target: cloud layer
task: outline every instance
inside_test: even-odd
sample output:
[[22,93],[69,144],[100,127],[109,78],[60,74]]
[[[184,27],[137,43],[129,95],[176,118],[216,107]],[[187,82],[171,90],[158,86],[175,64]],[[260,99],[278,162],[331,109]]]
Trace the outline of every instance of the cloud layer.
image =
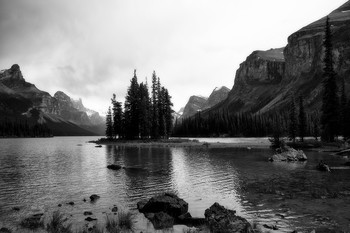
[[324,16],[345,2],[345,0],[297,0],[291,1],[269,0],[221,0],[217,1],[201,0],[148,0],[130,0],[126,1],[116,0],[72,0],[68,1],[46,0],[0,0],[0,69],[8,68],[15,63],[19,64],[26,80],[35,84],[41,89],[53,94],[59,89],[76,98],[81,97],[87,106],[101,112],[107,109],[112,93],[116,93],[118,100],[123,101],[129,81],[133,74],[133,69],[137,69],[139,81],[144,81],[146,77],[150,78],[154,69],[172,95],[176,110],[185,105],[191,94],[209,95],[215,87],[224,85],[231,88],[234,82],[235,72],[241,62],[253,51],[285,46],[289,35],[300,28]]

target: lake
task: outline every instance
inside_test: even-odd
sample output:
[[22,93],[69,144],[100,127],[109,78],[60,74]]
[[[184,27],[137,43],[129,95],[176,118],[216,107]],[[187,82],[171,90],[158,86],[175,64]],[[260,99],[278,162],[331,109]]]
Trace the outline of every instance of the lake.
[[[136,216],[138,231],[153,232],[153,226],[136,210],[136,203],[142,199],[167,191],[174,192],[189,203],[189,211],[193,217],[203,217],[205,209],[210,207],[215,202],[237,211],[237,213],[251,221],[268,224],[277,222],[281,232],[287,232],[308,226],[316,226],[320,223],[307,213],[288,212],[283,220],[275,216],[279,210],[274,203],[256,203],[241,187],[245,182],[278,176],[286,177],[297,173],[305,174],[305,178],[320,181],[326,177],[334,182],[350,187],[350,170],[339,171],[329,174],[316,171],[315,166],[321,159],[333,166],[338,166],[345,162],[342,158],[330,156],[326,153],[306,151],[309,160],[304,163],[270,163],[266,160],[274,153],[269,149],[246,149],[191,147],[184,148],[180,147],[125,147],[106,145],[99,148],[87,141],[98,139],[95,137],[55,137],[46,138],[0,139],[0,226],[15,226],[26,216],[37,213],[49,213],[56,209],[68,214],[71,221],[82,227],[84,223],[83,211],[91,211],[103,223],[106,213],[111,213],[111,208],[116,204],[118,208],[132,211]],[[242,142],[242,144],[256,140],[262,143],[267,139],[210,139],[210,142]],[[130,169],[115,171],[109,170],[105,167],[113,162]],[[95,203],[84,202],[91,194],[97,194],[102,197]],[[337,200],[344,208],[350,205],[347,201]],[[76,204],[74,206],[66,205],[72,201]],[[15,211],[12,207],[19,207],[20,211]],[[346,218],[342,224],[346,229]]]

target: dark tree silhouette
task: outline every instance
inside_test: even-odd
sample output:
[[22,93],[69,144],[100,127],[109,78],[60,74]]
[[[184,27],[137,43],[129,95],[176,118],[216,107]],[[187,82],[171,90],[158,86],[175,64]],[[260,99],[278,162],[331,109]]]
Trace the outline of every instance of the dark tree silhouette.
[[288,129],[289,129],[288,134],[289,139],[292,140],[293,140],[294,143],[297,135],[297,122],[296,107],[294,98],[292,95],[291,100],[289,112],[290,116],[289,120],[289,124]]
[[112,114],[111,107],[109,107],[107,112],[106,119],[106,137],[109,139],[113,139],[113,129]]
[[299,117],[298,115],[299,121],[299,135],[301,142],[303,142],[306,135],[306,128],[307,126],[306,121],[306,117],[304,107],[303,98],[301,95],[299,98]]
[[158,81],[155,71],[153,71],[152,78],[152,122],[151,134],[152,138],[159,138],[159,110],[158,101],[159,96]]
[[123,116],[122,103],[117,101],[116,100],[116,96],[117,95],[113,94],[113,98],[111,99],[112,103],[113,119],[113,137],[116,138],[122,138],[123,134]]
[[327,141],[334,141],[338,131],[338,100],[336,79],[336,75],[333,66],[332,43],[331,29],[330,28],[329,18],[327,16],[326,23],[324,41],[323,45],[325,50],[323,75],[323,91],[322,114],[321,118],[322,130],[322,140]]
[[140,105],[139,85],[137,80],[136,71],[135,69],[134,71],[134,75],[131,81],[130,87],[128,89],[124,105],[125,128],[125,134],[128,139],[132,139],[139,138],[140,128],[140,108],[139,103]]
[[151,126],[151,105],[148,88],[147,84],[141,83],[139,88],[140,102],[140,134],[143,139],[147,138],[150,136]]

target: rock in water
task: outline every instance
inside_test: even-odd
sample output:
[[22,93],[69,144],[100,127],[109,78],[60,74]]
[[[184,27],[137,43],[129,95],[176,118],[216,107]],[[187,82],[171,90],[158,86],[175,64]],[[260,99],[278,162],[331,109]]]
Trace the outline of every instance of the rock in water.
[[168,228],[170,228],[173,226],[174,222],[174,218],[166,213],[162,212],[157,212],[159,213],[152,213],[144,215],[151,221],[153,225],[156,230]]
[[321,160],[317,166],[316,165],[316,169],[321,170],[319,171],[323,171],[330,172],[331,171],[328,165]]
[[137,207],[141,213],[144,213],[145,217],[151,221],[155,229],[160,229],[172,227],[175,221],[178,217],[187,213],[188,211],[188,203],[174,194],[169,193],[165,193],[165,194],[153,197],[147,201],[141,201],[137,203]]
[[93,202],[100,198],[100,196],[95,194],[91,195],[90,198],[91,202]]
[[249,222],[245,219],[239,216],[235,215],[236,211],[227,209],[217,203],[214,203],[210,208],[205,210],[205,217],[211,232],[216,233],[227,233],[231,232],[244,233],[252,233],[254,232]]
[[[176,218],[179,216],[188,212],[188,203],[174,194],[166,193],[164,195],[156,196],[157,197],[152,197],[146,204],[140,203],[137,204],[139,209],[140,212],[145,213],[151,213],[164,212],[171,216]],[[143,207],[144,208],[139,208],[139,207]]]
[[122,168],[121,166],[114,164],[110,164],[112,165],[108,165],[107,168],[113,170],[118,170]]
[[269,159],[269,161],[305,161],[307,160],[307,156],[305,154],[302,150],[296,150],[293,148],[291,148],[287,147],[283,152],[273,155],[272,158]]

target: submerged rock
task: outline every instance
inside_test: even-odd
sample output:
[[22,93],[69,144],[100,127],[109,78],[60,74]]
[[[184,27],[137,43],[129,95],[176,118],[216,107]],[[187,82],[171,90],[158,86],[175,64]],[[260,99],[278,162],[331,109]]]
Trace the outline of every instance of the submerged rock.
[[85,217],[87,215],[91,215],[94,214],[90,211],[85,211],[84,213]]
[[118,170],[122,168],[121,166],[114,164],[110,164],[112,165],[108,165],[107,168],[113,170]]
[[100,196],[96,194],[94,194],[90,196],[91,203],[92,202],[93,202],[100,198]]
[[84,221],[90,221],[88,222],[93,221],[98,220],[96,218],[88,217],[84,219],[86,220]]
[[307,160],[307,156],[305,154],[302,150],[296,150],[293,148],[286,147],[284,150],[279,153],[275,154],[270,158],[269,157],[269,161],[305,161]]
[[246,219],[239,216],[236,216],[236,211],[227,209],[217,203],[214,203],[210,208],[205,210],[205,217],[211,232],[216,233],[236,232],[241,233],[252,233],[254,232],[250,224]]

